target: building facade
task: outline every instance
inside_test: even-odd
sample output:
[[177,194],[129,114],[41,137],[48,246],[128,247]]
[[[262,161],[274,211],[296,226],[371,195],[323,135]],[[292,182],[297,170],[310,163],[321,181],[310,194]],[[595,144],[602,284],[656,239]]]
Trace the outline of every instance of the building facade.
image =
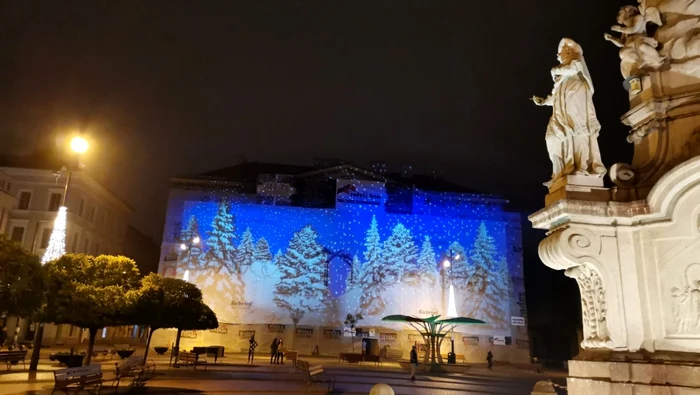
[[[51,165],[40,162],[36,165],[19,164],[27,167],[13,166],[15,161],[2,158],[4,166],[0,166],[0,234],[21,244],[24,249],[41,257],[47,249],[55,218],[65,191],[67,173],[53,170]],[[104,254],[119,255],[134,254],[134,246],[126,247],[127,240],[135,240],[134,232],[138,232],[127,224],[133,209],[85,171],[75,171],[72,175],[66,201],[67,213],[66,253]],[[66,325],[46,325],[42,344],[77,344],[84,340],[83,330]],[[20,343],[27,343],[33,341],[36,325],[28,318],[0,317],[0,324],[7,327],[8,337]],[[116,337],[121,338],[140,337],[142,330],[138,328],[108,328],[101,336],[106,339]],[[152,256],[152,268],[157,264],[157,256]]]
[[[423,345],[418,333],[403,325],[382,321],[383,317],[395,314],[418,316],[466,316],[483,320],[486,324],[460,327],[454,330],[455,351],[469,361],[482,361],[490,349],[499,361],[529,362],[529,354],[522,261],[521,216],[507,211],[505,199],[472,192],[436,178],[414,175],[410,166],[404,166],[399,174],[387,174],[385,166],[375,166],[373,172],[348,164],[322,162],[313,167],[247,163],[193,177],[173,178],[158,271],[165,276],[183,278],[201,287],[206,302],[215,310],[221,326],[217,330],[186,333],[183,346],[221,344],[235,352],[245,349],[248,338],[254,333],[263,348],[275,338],[283,338],[285,343],[304,353],[338,354],[361,344],[376,350],[390,348],[403,350],[405,358],[413,344]],[[342,325],[347,314],[364,315],[354,336]],[[154,336],[154,344],[173,342],[175,331],[158,331]],[[444,342],[442,352],[447,354],[450,342]]]

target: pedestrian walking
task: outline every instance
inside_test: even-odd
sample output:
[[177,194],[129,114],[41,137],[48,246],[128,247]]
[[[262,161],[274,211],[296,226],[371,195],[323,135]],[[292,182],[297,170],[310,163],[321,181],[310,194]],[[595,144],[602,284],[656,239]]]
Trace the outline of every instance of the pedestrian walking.
[[257,348],[258,344],[255,340],[255,339],[254,335],[252,335],[249,342],[250,344],[248,356],[248,363],[253,363],[254,359],[255,349]]
[[416,347],[414,344],[410,353],[411,376],[411,380],[414,381],[415,379],[415,375],[418,365],[418,357],[416,349]]
[[284,364],[284,354],[286,350],[284,346],[283,340],[281,337],[278,342],[278,349],[277,358],[276,362],[279,363]]
[[277,363],[278,358],[277,353],[278,355],[278,341],[276,337],[272,342],[271,347],[271,355],[270,364]]
[[487,362],[487,366],[488,370],[493,370],[492,367],[493,359],[493,355],[491,351],[489,351],[486,358]]

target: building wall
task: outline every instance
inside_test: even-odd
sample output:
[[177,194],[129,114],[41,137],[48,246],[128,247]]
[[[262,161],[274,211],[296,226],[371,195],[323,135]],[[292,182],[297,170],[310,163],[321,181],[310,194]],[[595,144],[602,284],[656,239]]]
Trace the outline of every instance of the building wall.
[[[404,192],[416,195],[396,199],[389,195],[383,206],[388,214],[382,229],[382,243],[386,238],[396,217],[408,218],[417,215],[431,218],[430,229],[438,222],[452,228],[444,234],[430,234],[437,248],[443,249],[458,237],[453,235],[468,233],[467,240],[471,240],[480,222],[488,221],[490,230],[496,232],[500,253],[507,263],[512,285],[505,302],[507,328],[494,330],[475,327],[457,328],[455,346],[458,354],[464,354],[470,362],[481,362],[487,351],[492,349],[498,361],[529,362],[529,346],[527,326],[511,326],[510,316],[527,318],[522,262],[521,215],[503,211],[503,201],[487,196],[413,191],[409,189]],[[309,215],[309,222],[321,220],[314,227],[338,226],[341,220],[327,218],[336,216],[337,207],[317,209],[286,207],[271,210],[278,213],[271,217],[256,217],[247,210],[264,212],[270,203],[253,195],[237,193],[235,189],[219,185],[190,185],[179,179],[179,184],[171,189],[161,252],[159,271],[162,275],[183,277],[191,256],[182,252],[179,247],[190,237],[186,231],[190,216],[198,217],[201,242],[194,256],[206,249],[207,232],[219,201],[226,198],[237,218],[234,245],[238,248],[243,231],[248,227],[253,228],[254,242],[263,235],[270,244],[273,256],[278,249],[284,251],[286,245],[281,243],[261,228],[261,223],[277,223],[277,229],[305,220],[291,217]],[[256,331],[263,354],[267,352],[264,343],[276,336],[268,331],[268,325],[287,325],[285,331],[281,334],[289,346],[293,336],[291,322],[287,316],[270,308],[268,317],[263,321],[250,322],[250,313],[232,311],[228,305],[249,303],[250,295],[246,294],[245,299],[232,301],[223,293],[209,290],[213,283],[206,277],[196,277],[196,268],[191,267],[186,278],[203,288],[206,299],[218,314],[220,323],[226,330],[192,333],[183,342],[184,349],[196,345],[223,345],[230,351],[237,352],[246,347],[245,331]],[[318,344],[322,354],[334,354],[350,347],[348,339],[326,338],[326,330],[342,330],[342,319],[313,317],[307,315],[300,325],[307,323],[305,336],[311,333],[310,337],[297,337],[297,347],[301,353],[309,353]],[[406,354],[415,340],[403,326],[377,323],[375,317],[364,321],[373,328],[374,337],[383,345],[404,349]],[[170,344],[174,339],[174,331],[159,331],[154,336],[154,344]],[[337,313],[348,313],[341,289],[338,293]],[[359,210],[357,215],[348,217],[349,221],[366,223],[373,215],[362,215]],[[417,307],[406,301],[403,313],[420,315]],[[493,335],[505,336],[507,346],[493,346]],[[443,315],[446,306],[441,300],[430,297],[436,309]],[[270,287],[264,286],[268,294],[253,295],[254,303],[260,303],[259,297],[269,298],[273,291]],[[358,239],[357,229],[350,224],[345,238]],[[420,251],[424,234],[415,232],[414,241]],[[326,243],[329,239],[327,231],[319,230],[320,236]],[[468,254],[472,241],[467,241],[464,246]],[[444,342],[442,351],[447,352],[448,342]],[[335,239],[341,246],[348,243]],[[401,309],[398,304],[390,309]],[[470,229],[459,228],[466,224]]]

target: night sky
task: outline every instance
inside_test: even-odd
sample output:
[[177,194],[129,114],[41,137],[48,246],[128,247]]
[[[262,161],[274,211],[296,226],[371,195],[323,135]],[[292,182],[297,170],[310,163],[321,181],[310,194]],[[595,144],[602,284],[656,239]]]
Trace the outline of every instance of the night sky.
[[0,2],[0,149],[6,152],[28,152],[78,127],[94,142],[85,163],[94,175],[137,209],[133,222],[159,242],[162,231],[169,177],[234,165],[242,160],[310,164],[314,156],[343,158],[368,167],[371,160],[413,164],[419,171],[441,170],[448,179],[478,190],[502,194],[531,212],[541,207],[551,169],[543,140],[551,108],[537,108],[527,99],[534,94],[546,96],[552,85],[549,69],[555,65],[558,40],[567,35],[581,44],[596,87],[595,101],[602,128],[600,143],[605,164],[631,160],[631,147],[625,142],[626,130],[618,120],[628,107],[615,47],[603,40],[603,33],[614,23],[618,7],[632,0],[372,1],[73,1],[17,0]]

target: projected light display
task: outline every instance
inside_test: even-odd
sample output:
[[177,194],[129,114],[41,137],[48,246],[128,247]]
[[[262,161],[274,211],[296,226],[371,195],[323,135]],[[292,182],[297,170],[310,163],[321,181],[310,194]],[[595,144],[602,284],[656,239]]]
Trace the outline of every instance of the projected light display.
[[[489,323],[490,332],[509,329],[511,285],[506,255],[505,221],[389,213],[384,208],[385,197],[351,190],[339,184],[337,205],[332,210],[242,203],[229,199],[213,201],[184,201],[182,208],[182,239],[200,238],[202,242],[178,253],[177,259],[162,268],[164,275],[182,278],[187,273],[188,280],[201,288],[206,301],[217,314],[220,322],[239,323],[295,323],[305,325],[339,325],[348,313],[364,314],[363,325],[387,325],[379,321],[383,316],[397,313],[424,316],[448,313],[448,304],[454,303],[457,315],[481,319]],[[448,268],[444,268],[442,262],[451,256],[456,257]],[[450,285],[454,290],[453,302],[448,300]],[[478,204],[473,210],[483,210]]]

